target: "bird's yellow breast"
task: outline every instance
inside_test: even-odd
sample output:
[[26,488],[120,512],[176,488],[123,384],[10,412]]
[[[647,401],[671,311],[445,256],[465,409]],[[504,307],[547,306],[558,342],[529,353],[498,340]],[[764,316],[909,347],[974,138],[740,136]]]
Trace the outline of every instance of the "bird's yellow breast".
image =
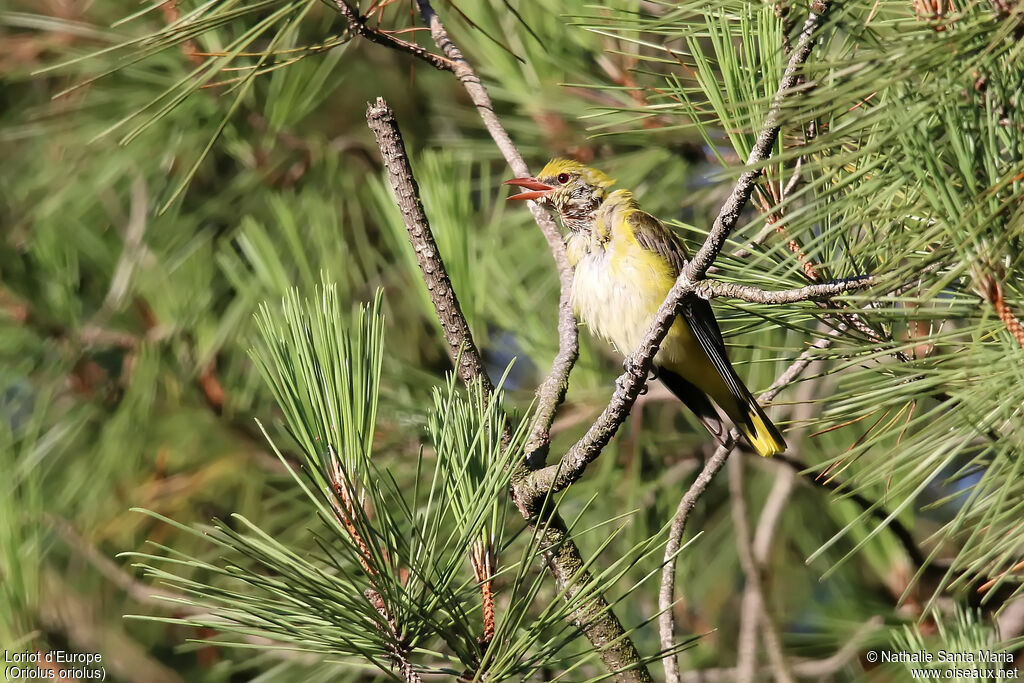
[[[616,212],[606,220],[600,216],[592,232],[575,232],[570,235],[567,246],[570,263],[574,266],[572,301],[577,317],[595,333],[611,342],[622,355],[629,354],[639,345],[674,282],[674,274],[671,265],[659,254],[642,248],[637,242],[623,215]],[[694,340],[684,322],[677,321],[655,359],[657,363],[673,365],[684,361]]]

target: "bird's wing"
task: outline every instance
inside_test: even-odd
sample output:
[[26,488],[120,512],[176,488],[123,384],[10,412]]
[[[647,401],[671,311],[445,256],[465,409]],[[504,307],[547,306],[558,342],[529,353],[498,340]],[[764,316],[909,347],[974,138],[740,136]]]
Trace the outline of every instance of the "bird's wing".
[[727,438],[727,430],[721,418],[707,395],[681,375],[666,368],[658,368],[658,377],[667,388],[685,405],[689,408],[720,444],[725,445]]
[[632,229],[638,243],[642,248],[656,253],[666,260],[673,268],[673,278],[677,277],[685,266],[689,257],[685,246],[675,233],[668,228],[659,220],[646,212],[636,209],[626,214],[626,220]]
[[[700,345],[727,386],[730,394],[735,397],[741,406],[746,405],[750,397],[749,391],[736,374],[729,361],[722,335],[709,301],[691,295],[684,300],[682,315]],[[670,263],[674,271],[673,276],[678,277],[688,261],[687,251],[681,240],[658,219],[640,210],[634,210],[625,217],[632,228],[638,244],[643,248],[658,254]]]

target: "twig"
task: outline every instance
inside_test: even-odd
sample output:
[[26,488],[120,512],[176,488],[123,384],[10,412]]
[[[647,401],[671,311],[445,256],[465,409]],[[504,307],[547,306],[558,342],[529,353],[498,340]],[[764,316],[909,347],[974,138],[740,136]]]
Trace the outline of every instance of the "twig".
[[147,204],[147,186],[143,177],[139,174],[133,181],[132,186],[129,218],[125,227],[122,253],[116,265],[107,294],[101,307],[101,313],[96,317],[105,320],[111,311],[119,310],[129,290],[132,277],[148,253],[143,240],[148,223],[146,214]]
[[744,590],[741,599],[739,613],[740,623],[736,649],[737,654],[736,677],[737,683],[752,683],[757,663],[757,629],[764,616],[763,601],[758,578],[758,572],[753,556],[743,481],[743,465],[741,459],[733,458],[728,463],[729,500],[739,561],[745,578]]
[[803,287],[785,290],[766,290],[751,286],[741,285],[714,280],[701,280],[694,289],[696,295],[706,299],[718,297],[726,297],[739,299],[753,303],[778,305],[809,301],[827,300],[845,292],[860,290],[873,286],[878,283],[878,278],[871,276],[858,276],[819,284],[808,285]]
[[662,580],[659,592],[659,629],[662,651],[674,653],[662,659],[667,683],[677,683],[681,680],[675,651],[674,588],[676,559],[687,520],[698,500],[733,450],[738,434],[734,428],[727,436],[727,442],[717,448],[680,501],[671,526],[665,552],[665,560],[662,571]]
[[[766,581],[768,558],[777,526],[794,485],[796,475],[790,468],[782,468],[776,473],[775,482],[765,501],[753,536],[747,519],[746,502],[742,478],[744,463],[734,457],[729,463],[730,502],[736,531],[737,548],[746,583],[741,604],[739,636],[737,650],[737,682],[753,681],[756,665],[756,637],[759,623],[768,658],[776,681],[793,681],[767,597],[769,587]],[[804,425],[808,411],[811,383],[802,383],[799,388],[793,417],[797,427],[787,436],[792,448],[798,447],[806,432]]]
[[[831,656],[820,660],[812,659],[797,660],[793,663],[792,670],[795,675],[802,678],[821,680],[835,674],[857,656],[871,632],[877,629],[884,621],[876,615],[867,621]],[[704,683],[733,682],[736,677],[736,670],[731,668],[717,668],[684,673],[680,678],[681,683]]]
[[[408,658],[408,648],[403,645],[397,623],[388,611],[384,599],[376,589],[370,588],[363,592],[365,596],[381,617],[386,625],[388,633],[391,637],[389,652],[392,663],[402,674],[407,683],[421,683],[421,678]],[[384,627],[378,626],[383,631]]]
[[[445,333],[450,358],[459,364],[460,377],[466,382],[477,378],[490,394],[493,390],[478,350],[473,341],[430,231],[400,133],[391,110],[381,97],[367,109],[367,121],[376,138],[434,306]],[[571,620],[586,636],[608,669],[615,674],[618,681],[644,683],[652,680],[633,643],[602,595],[592,593],[583,604],[572,611]],[[559,589],[565,591],[567,600],[573,600],[593,582],[578,548],[569,537],[564,522],[557,513],[549,511],[543,519],[530,519],[531,528],[543,528],[542,545],[545,559]],[[523,497],[517,482],[523,478],[513,477],[513,496],[517,501]],[[524,516],[531,514],[521,507]]]
[[368,25],[367,18],[359,13],[358,9],[346,0],[334,0],[335,5],[339,12],[346,19],[350,31],[377,44],[400,51],[418,58],[437,69],[445,71],[453,71],[453,66],[449,60],[434,54],[416,44],[396,38],[392,35]]
[[736,679],[738,683],[753,683],[756,665],[757,635],[760,629],[776,682],[791,683],[793,679],[786,662],[780,637],[768,611],[763,564],[755,557],[743,483],[743,461],[736,457],[728,461],[730,504],[735,529],[738,554],[745,579],[740,611],[740,628],[737,647],[737,672]]
[[681,305],[710,267],[738,222],[739,216],[762,172],[761,164],[768,158],[779,133],[781,107],[796,85],[800,69],[810,54],[814,35],[829,5],[827,1],[814,3],[766,116],[762,130],[747,160],[747,170],[741,174],[733,191],[722,207],[703,245],[679,275],[639,346],[627,359],[625,365],[629,369],[616,381],[617,388],[605,410],[580,440],[564,455],[560,464],[539,470],[531,476],[528,489],[535,498],[542,498],[548,490],[559,491],[580,478],[588,464],[598,456],[624,421],[646,382],[653,360]]
[[[531,212],[536,223],[547,241],[559,274],[560,294],[558,313],[559,350],[554,358],[550,372],[538,388],[534,424],[526,444],[527,464],[532,470],[542,466],[550,445],[550,430],[558,407],[564,399],[568,387],[569,375],[578,357],[578,330],[570,299],[573,274],[568,262],[563,238],[552,217],[540,206],[534,202],[529,202]],[[530,176],[528,167],[497,115],[486,88],[457,45],[452,41],[443,24],[428,0],[416,0],[423,20],[430,28],[433,41],[451,62],[453,71],[477,109],[485,126],[513,173],[519,176]]]
[[983,278],[982,287],[985,297],[991,304],[1006,328],[1022,348],[1024,348],[1024,328],[1004,298],[1001,284],[993,275],[988,275]]
[[387,172],[425,283],[427,287],[451,355],[459,360],[457,371],[461,380],[467,384],[478,377],[487,396],[493,393],[494,387],[487,373],[480,353],[475,344],[428,223],[419,194],[418,185],[411,171],[402,138],[392,112],[383,98],[377,98],[376,104],[368,106],[367,121],[376,138]]
[[[665,551],[661,585],[659,592],[659,630],[662,650],[669,651],[674,647],[675,635],[675,623],[673,611],[676,558],[689,515],[713,478],[723,466],[734,447],[738,434],[733,428],[726,444],[719,447],[707,461],[694,482],[681,499],[671,525]],[[828,347],[842,330],[838,329],[831,332],[804,351],[775,381],[758,399],[762,401],[770,401],[786,386],[790,384],[812,363],[817,352]],[[667,682],[677,683],[681,680],[676,655],[670,655],[663,660]]]
[[475,578],[480,585],[481,593],[482,617],[482,634],[480,640],[481,647],[486,649],[492,640],[496,629],[493,587],[493,580],[495,560],[495,553],[493,545],[490,539],[480,539],[473,542],[470,558]]

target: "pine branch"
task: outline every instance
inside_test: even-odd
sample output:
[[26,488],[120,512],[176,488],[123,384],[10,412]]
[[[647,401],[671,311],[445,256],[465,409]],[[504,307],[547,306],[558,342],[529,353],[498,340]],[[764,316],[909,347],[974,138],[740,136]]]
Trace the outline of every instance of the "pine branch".
[[[871,633],[883,625],[883,620],[876,616],[867,621],[831,656],[821,659],[801,659],[794,662],[792,666],[793,673],[801,678],[813,680],[827,679],[838,672],[852,661],[856,660],[862,648],[866,645]],[[733,668],[716,668],[683,673],[679,679],[680,683],[734,683],[737,679],[737,670]],[[766,678],[770,678],[770,672],[764,669],[760,669],[756,672]]]
[[846,292],[868,288],[878,283],[878,278],[866,275],[842,279],[826,283],[809,285],[799,288],[772,291],[750,286],[741,285],[712,280],[702,280],[694,288],[695,294],[705,299],[720,297],[735,298],[754,303],[778,305],[809,301],[827,300]]
[[993,307],[997,315],[1008,331],[1021,347],[1024,348],[1024,328],[1004,298],[1001,284],[993,275],[986,275],[982,280],[982,290],[985,297]]
[[[401,635],[398,624],[388,611],[384,599],[376,589],[370,588],[365,591],[365,596],[381,617],[390,637],[390,656],[393,666],[400,671],[407,683],[421,683],[421,678],[408,658],[408,648],[401,645]],[[377,626],[384,630],[382,625]]]
[[559,491],[579,479],[590,462],[596,459],[626,418],[645,384],[655,356],[685,299],[691,295],[715,259],[738,222],[739,214],[749,199],[779,133],[781,108],[786,99],[792,95],[801,68],[809,56],[816,32],[829,6],[829,2],[815,2],[791,56],[760,133],[747,161],[747,169],[739,178],[733,191],[722,207],[703,245],[680,274],[658,311],[654,321],[636,350],[629,356],[624,364],[628,369],[616,382],[617,388],[606,408],[582,438],[570,448],[559,463],[532,473],[527,490],[537,499],[542,498],[548,490]]
[[768,614],[762,565],[755,556],[754,543],[750,526],[743,482],[743,461],[733,457],[728,463],[730,502],[739,559],[745,578],[745,584],[740,606],[740,628],[737,643],[737,683],[753,683],[757,659],[757,635],[759,625],[763,635],[776,681],[792,683],[793,679],[786,665],[777,629]]
[[[671,525],[665,551],[661,586],[659,592],[659,631],[663,650],[669,651],[674,647],[675,635],[675,622],[673,613],[676,558],[680,548],[688,517],[714,477],[721,469],[734,448],[739,435],[735,427],[728,435],[727,442],[717,448],[695,480],[681,499]],[[784,388],[797,379],[813,361],[817,352],[829,347],[842,330],[838,329],[820,339],[800,355],[794,363],[773,382],[772,386],[758,397],[758,401],[771,401]],[[681,680],[676,657],[671,655],[663,660],[668,683],[677,683]]]
[[[478,349],[473,340],[430,230],[401,136],[392,112],[382,97],[367,108],[367,121],[376,138],[425,281],[437,314],[442,323],[450,358],[458,364],[460,376],[466,382],[478,379],[489,395],[494,392]],[[589,640],[610,672],[615,673],[618,681],[643,683],[652,680],[633,643],[603,596],[595,595],[573,611],[572,620]],[[572,600],[593,581],[579,550],[569,537],[565,523],[556,512],[549,512],[544,518],[529,520],[532,528],[543,528],[542,546],[545,558],[560,590],[565,590],[567,600]],[[513,477],[513,498],[521,500],[521,493]]]
[[414,56],[435,68],[444,71],[453,71],[453,65],[448,59],[434,54],[414,43],[399,39],[388,33],[369,26],[367,22],[367,18],[359,13],[358,9],[346,0],[333,0],[338,12],[346,19],[350,32],[377,44]]
[[[558,407],[563,401],[568,387],[569,375],[578,357],[578,330],[570,299],[573,274],[568,262],[563,238],[552,217],[538,204],[531,201],[529,207],[536,223],[547,241],[559,274],[560,288],[558,323],[559,350],[554,358],[550,372],[538,388],[534,425],[527,443],[527,463],[531,468],[542,467],[550,445],[550,431]],[[481,80],[456,44],[451,39],[429,0],[417,0],[421,16],[430,29],[435,43],[452,63],[454,74],[463,85],[477,109],[486,128],[514,174],[520,177],[531,176],[528,167],[497,115],[489,95]]]
[[493,394],[494,387],[487,373],[479,350],[476,346],[429,226],[419,194],[419,189],[410,167],[401,135],[391,111],[383,98],[378,98],[376,104],[367,107],[367,120],[376,137],[387,172],[425,283],[429,292],[452,358],[457,360],[457,371],[461,380],[468,385],[474,378],[479,378],[487,395]]

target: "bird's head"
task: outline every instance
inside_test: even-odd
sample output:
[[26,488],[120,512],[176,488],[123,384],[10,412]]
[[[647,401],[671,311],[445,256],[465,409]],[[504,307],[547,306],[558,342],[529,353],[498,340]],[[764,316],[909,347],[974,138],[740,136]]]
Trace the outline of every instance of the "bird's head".
[[571,160],[556,158],[547,163],[536,177],[510,179],[505,184],[520,186],[526,190],[507,199],[512,200],[532,200],[558,213],[567,227],[575,229],[584,222],[590,220],[607,195],[607,189],[616,181],[600,171]]

